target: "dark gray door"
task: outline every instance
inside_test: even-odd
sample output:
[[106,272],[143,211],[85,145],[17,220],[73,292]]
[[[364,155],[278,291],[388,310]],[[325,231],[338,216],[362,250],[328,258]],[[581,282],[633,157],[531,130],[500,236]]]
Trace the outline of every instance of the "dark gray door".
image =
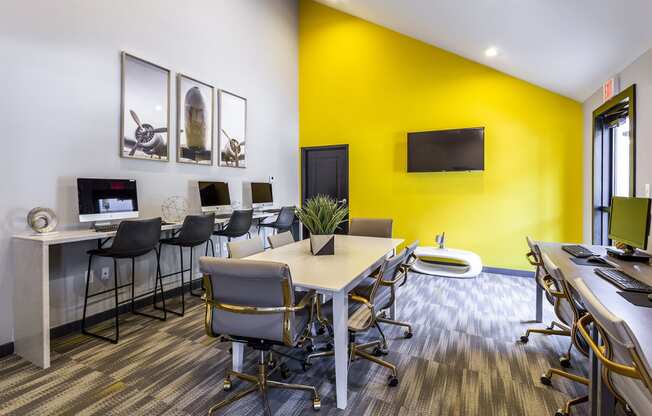
[[[349,205],[349,177],[348,154],[348,145],[335,145],[331,146],[309,147],[302,147],[302,202],[318,194],[328,195],[334,198],[342,204]],[[345,235],[348,231],[348,215],[347,220],[337,232]],[[304,228],[304,239],[309,235]]]

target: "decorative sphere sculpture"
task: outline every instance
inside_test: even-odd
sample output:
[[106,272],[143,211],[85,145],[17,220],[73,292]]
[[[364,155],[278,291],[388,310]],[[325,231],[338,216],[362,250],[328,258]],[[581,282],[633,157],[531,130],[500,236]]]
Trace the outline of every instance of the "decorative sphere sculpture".
[[188,204],[186,199],[180,196],[173,196],[166,199],[163,203],[161,208],[162,212],[162,221],[169,223],[178,223],[182,222],[188,213]]

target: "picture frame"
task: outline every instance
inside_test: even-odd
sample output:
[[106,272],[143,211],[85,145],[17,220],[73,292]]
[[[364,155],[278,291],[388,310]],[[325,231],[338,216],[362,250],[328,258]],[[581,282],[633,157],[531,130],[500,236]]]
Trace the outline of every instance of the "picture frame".
[[215,90],[213,86],[178,72],[177,77],[177,117],[176,121],[177,127],[177,162],[200,165],[213,165],[214,144]]
[[125,158],[169,162],[170,122],[170,70],[123,51],[121,55],[121,121],[119,147],[120,157]]
[[219,89],[218,94],[218,165],[222,167],[227,167],[246,168],[247,164],[246,155],[247,102],[246,98],[240,96],[225,90]]

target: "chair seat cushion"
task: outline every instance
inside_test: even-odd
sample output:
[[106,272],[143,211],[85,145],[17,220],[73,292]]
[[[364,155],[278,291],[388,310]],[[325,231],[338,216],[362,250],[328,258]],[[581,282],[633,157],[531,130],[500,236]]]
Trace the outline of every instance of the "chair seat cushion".
[[169,238],[161,239],[160,242],[162,244],[174,246],[191,247],[195,247],[208,242],[206,241],[182,241],[177,237],[172,237],[174,238]]
[[87,251],[87,254],[95,256],[103,257],[116,258],[133,258],[142,256],[147,254],[154,250],[153,248],[131,251],[122,251],[114,250],[110,247],[105,249],[96,249]]

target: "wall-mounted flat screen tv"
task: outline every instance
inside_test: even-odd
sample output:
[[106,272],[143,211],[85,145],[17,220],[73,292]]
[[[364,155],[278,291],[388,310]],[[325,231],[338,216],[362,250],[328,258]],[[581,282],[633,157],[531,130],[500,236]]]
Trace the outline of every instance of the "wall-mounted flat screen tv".
[[459,171],[484,171],[484,127],[480,128],[473,128],[446,130],[418,132],[408,133],[408,155],[407,168],[408,172],[436,172]]

